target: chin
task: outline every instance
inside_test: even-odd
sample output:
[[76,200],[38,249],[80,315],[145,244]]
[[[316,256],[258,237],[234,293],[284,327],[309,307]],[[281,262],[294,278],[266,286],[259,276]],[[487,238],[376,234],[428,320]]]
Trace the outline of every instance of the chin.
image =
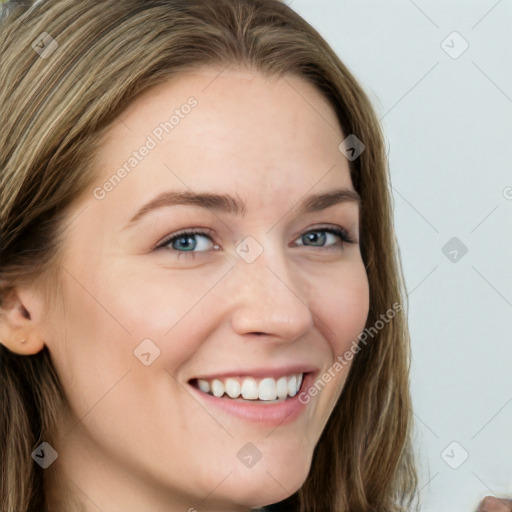
[[278,460],[268,460],[265,465],[262,458],[256,465],[249,469],[240,469],[234,472],[224,490],[224,494],[232,501],[246,507],[253,508],[266,506],[284,500],[296,492],[304,483],[309,473],[311,457],[307,458],[302,454],[296,454],[295,460],[290,461],[288,457]]

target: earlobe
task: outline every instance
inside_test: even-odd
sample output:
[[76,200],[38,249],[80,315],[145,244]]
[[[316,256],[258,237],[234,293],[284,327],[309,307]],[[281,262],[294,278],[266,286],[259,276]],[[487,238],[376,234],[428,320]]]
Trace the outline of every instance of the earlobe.
[[20,329],[13,329],[5,326],[2,319],[0,326],[0,343],[10,350],[12,352],[21,355],[34,355],[41,351],[44,347],[44,341],[37,331],[33,331]]
[[44,340],[34,319],[30,312],[17,296],[13,300],[0,311],[0,343],[13,352],[20,355],[32,355],[41,351],[44,346]]

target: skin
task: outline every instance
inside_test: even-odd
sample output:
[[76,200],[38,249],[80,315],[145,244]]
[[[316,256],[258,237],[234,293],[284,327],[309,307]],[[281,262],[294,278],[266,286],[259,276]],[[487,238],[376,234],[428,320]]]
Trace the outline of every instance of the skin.
[[512,512],[512,500],[500,499],[500,498],[488,496],[481,503],[479,508],[479,512]]
[[[88,512],[191,511],[242,511],[282,500],[297,490],[307,477],[315,445],[342,390],[351,362],[315,396],[297,419],[276,428],[236,417],[194,398],[187,383],[191,378],[236,368],[275,367],[295,362],[309,362],[322,375],[364,330],[369,304],[369,286],[358,243],[359,208],[356,202],[339,203],[316,213],[298,214],[295,206],[308,194],[342,188],[353,189],[347,160],[337,148],[345,137],[330,106],[310,84],[291,77],[270,80],[250,71],[205,69],[159,85],[138,98],[109,129],[97,157],[97,186],[101,186],[172,112],[194,95],[199,104],[104,199],[98,200],[91,189],[73,208],[63,250],[61,287],[56,305],[50,310],[37,287],[20,287],[0,326],[8,347],[20,353],[35,353],[47,345],[72,408],[63,413],[55,448],[60,455],[51,467],[66,477],[48,484],[55,510],[66,510],[64,480]],[[231,194],[247,202],[244,217],[193,206],[164,207],[149,214],[137,225],[124,227],[142,205],[164,191],[185,191],[189,189]],[[210,239],[197,235],[195,257],[172,248],[153,250],[165,237],[188,228],[209,228]],[[329,234],[315,245],[304,235],[325,226],[340,226],[349,231],[357,243],[341,243],[337,235]],[[142,365],[132,351],[148,337],[160,349],[160,356],[149,366]],[[236,247],[249,235],[262,247],[263,253],[250,265],[236,253]],[[250,469],[241,463],[236,454],[249,441],[263,454],[259,462]]]

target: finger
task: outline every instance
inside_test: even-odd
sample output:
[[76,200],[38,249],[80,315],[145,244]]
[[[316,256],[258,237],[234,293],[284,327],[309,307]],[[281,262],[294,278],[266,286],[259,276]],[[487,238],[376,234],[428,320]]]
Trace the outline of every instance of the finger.
[[512,512],[512,501],[491,496],[487,496],[481,503],[478,512]]

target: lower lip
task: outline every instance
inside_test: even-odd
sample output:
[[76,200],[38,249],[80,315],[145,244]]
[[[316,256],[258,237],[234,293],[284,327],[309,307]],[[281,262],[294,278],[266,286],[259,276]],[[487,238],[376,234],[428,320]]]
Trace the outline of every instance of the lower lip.
[[304,377],[298,393],[293,397],[280,402],[266,404],[261,401],[247,402],[237,401],[232,399],[217,397],[203,392],[188,383],[193,392],[208,404],[214,406],[240,418],[254,422],[271,426],[284,425],[289,423],[298,418],[308,404],[303,404],[299,399],[300,394],[304,389],[308,389],[313,380],[313,373],[307,373]]

